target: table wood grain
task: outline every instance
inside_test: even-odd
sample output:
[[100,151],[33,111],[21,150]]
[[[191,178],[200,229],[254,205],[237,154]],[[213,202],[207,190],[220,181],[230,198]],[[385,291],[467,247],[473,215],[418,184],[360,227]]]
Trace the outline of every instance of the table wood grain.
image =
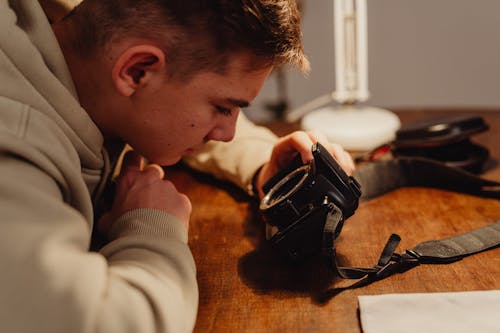
[[[189,242],[197,265],[200,297],[198,316],[195,332],[361,332],[359,320],[357,295],[396,293],[444,292],[500,289],[500,249],[496,248],[447,265],[422,265],[362,288],[342,292],[326,303],[319,302],[318,298],[326,289],[347,285],[352,281],[339,279],[319,257],[298,265],[288,264],[278,257],[265,240],[263,222],[257,211],[257,204],[232,185],[177,167],[167,169],[167,174],[173,179],[178,189],[189,196],[193,205]],[[354,216],[347,220],[337,243],[340,263],[352,266],[372,266],[377,260],[383,246],[391,233],[398,233],[402,238],[398,251],[402,251],[426,240],[448,237],[500,220],[500,201],[428,188],[404,188],[360,204]],[[500,182],[500,169],[497,165],[500,155],[500,112],[465,110],[402,110],[397,112],[403,124],[419,120],[454,114],[473,114],[483,116],[490,127],[489,131],[474,136],[473,141],[485,145],[490,151],[491,159],[483,176]],[[298,124],[269,124],[272,130],[281,135],[296,129]]]

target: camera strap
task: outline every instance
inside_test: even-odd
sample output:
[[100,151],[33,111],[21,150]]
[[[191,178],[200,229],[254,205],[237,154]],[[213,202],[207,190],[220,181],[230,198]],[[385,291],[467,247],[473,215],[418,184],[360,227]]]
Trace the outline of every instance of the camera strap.
[[[367,268],[345,267],[338,265],[335,253],[335,240],[340,232],[342,224],[342,213],[334,204],[330,204],[324,228],[323,243],[323,254],[330,258],[335,271],[343,278],[359,280],[348,287],[334,288],[327,291],[322,297],[325,301],[344,290],[362,287],[396,273],[403,272],[420,264],[441,264],[450,263],[476,253],[496,247],[500,245],[500,221],[450,238],[422,242],[413,248],[402,253],[395,253],[401,239],[399,235],[391,234],[376,264],[372,267]],[[358,169],[354,176],[359,182],[363,189],[362,199],[369,199],[382,195],[398,188],[416,186],[443,189],[483,197],[500,199],[500,183],[482,178],[457,168],[451,168],[439,162],[423,158],[406,157],[386,160],[380,160],[365,165]]]
[[458,168],[449,167],[439,162],[425,158],[411,157],[403,157],[391,159],[375,161],[362,166],[358,169],[354,176],[362,186],[362,195],[361,199],[370,199],[384,194],[396,189],[404,187],[426,187],[435,188],[469,194],[477,196],[500,199],[500,183],[482,178]]

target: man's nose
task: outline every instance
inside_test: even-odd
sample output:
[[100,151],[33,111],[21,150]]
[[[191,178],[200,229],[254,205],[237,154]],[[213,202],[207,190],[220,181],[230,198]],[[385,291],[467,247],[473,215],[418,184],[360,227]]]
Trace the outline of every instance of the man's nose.
[[209,133],[208,137],[210,140],[227,142],[232,140],[234,138],[236,129],[236,125],[240,109],[233,111],[233,113],[230,117],[222,116],[221,119],[213,130]]

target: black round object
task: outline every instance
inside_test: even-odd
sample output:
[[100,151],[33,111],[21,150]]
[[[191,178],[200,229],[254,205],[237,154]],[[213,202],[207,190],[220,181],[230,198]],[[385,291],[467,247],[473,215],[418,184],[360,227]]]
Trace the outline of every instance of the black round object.
[[414,123],[404,126],[396,132],[396,138],[392,144],[396,147],[412,147],[421,146],[425,147],[443,145],[463,140],[469,138],[471,135],[485,131],[489,128],[482,117],[474,116],[454,116],[452,117],[438,118]]
[[392,151],[394,156],[421,157],[436,160],[452,167],[462,168],[467,171],[475,173],[479,173],[483,171],[483,167],[489,156],[488,150],[484,147],[474,143],[469,140],[471,135],[485,131],[489,128],[482,118],[477,116],[456,116],[452,117],[440,118],[415,123],[402,127],[396,134],[396,138],[392,144]]

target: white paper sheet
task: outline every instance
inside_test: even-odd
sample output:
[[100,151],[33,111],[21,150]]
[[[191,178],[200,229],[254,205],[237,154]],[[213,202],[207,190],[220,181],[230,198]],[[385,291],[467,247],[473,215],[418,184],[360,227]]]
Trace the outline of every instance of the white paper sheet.
[[363,333],[431,333],[435,332],[444,333],[450,332],[457,333],[500,333],[500,290],[456,292],[444,293],[398,294],[358,296],[361,324]]

